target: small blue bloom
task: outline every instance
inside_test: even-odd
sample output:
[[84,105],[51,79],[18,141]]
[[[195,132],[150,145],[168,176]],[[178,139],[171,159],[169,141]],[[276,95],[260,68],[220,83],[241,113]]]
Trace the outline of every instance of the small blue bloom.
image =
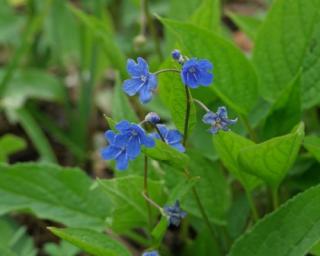
[[180,51],[176,49],[174,50],[173,50],[171,54],[173,59],[178,60],[180,59],[181,55]]
[[155,142],[153,138],[147,135],[145,131],[138,125],[131,123],[127,121],[121,121],[114,127],[121,133],[117,136],[120,136],[127,144],[127,150],[129,155],[135,158],[136,157],[140,154],[141,150],[141,145],[143,145],[147,147],[153,147],[155,146]]
[[157,113],[153,112],[148,113],[145,117],[145,121],[150,122],[150,123],[155,125],[156,124],[160,122],[160,117]]
[[212,125],[211,126],[210,133],[215,134],[220,130],[228,131],[229,129],[228,125],[233,125],[237,122],[237,118],[235,119],[228,119],[228,115],[226,107],[222,106],[223,107],[219,107],[216,113],[214,113],[210,111],[205,114],[202,119],[202,121],[206,124]]
[[152,99],[152,95],[157,86],[157,80],[155,75],[149,72],[149,68],[147,62],[142,58],[138,56],[137,63],[133,60],[129,59],[127,63],[127,72],[131,75],[131,79],[126,80],[124,81],[123,90],[130,96],[134,95],[139,94],[140,101],[144,104],[148,102]]
[[141,255],[143,256],[159,256],[161,255],[157,252],[159,251],[157,251],[153,250],[155,251],[151,251],[145,252]]
[[177,226],[179,226],[182,219],[186,217],[187,213],[183,211],[182,210],[180,207],[179,201],[176,201],[174,205],[172,206],[166,206],[163,208],[165,213],[167,214],[169,220],[169,224],[172,225],[179,227]]
[[[163,138],[166,143],[167,144],[175,148],[179,151],[181,152],[185,152],[185,149],[181,142],[183,138],[182,134],[177,130],[171,129],[169,130],[165,125],[159,124],[157,127],[161,134]],[[161,139],[160,135],[156,132],[155,132],[150,135],[153,137],[159,139]]]
[[133,160],[135,158],[130,155],[129,154],[127,148],[127,144],[123,137],[120,136],[116,134],[111,130],[108,130],[105,134],[106,139],[109,143],[109,145],[101,150],[101,155],[104,160],[115,160],[116,162],[116,168],[119,170],[123,170],[127,169],[129,160]]
[[213,76],[212,71],[213,67],[212,63],[207,60],[197,60],[196,58],[192,58],[192,59],[186,61],[183,65],[181,75],[182,80],[184,84],[191,88],[196,88],[200,86],[200,85],[205,86],[209,86],[213,80]]

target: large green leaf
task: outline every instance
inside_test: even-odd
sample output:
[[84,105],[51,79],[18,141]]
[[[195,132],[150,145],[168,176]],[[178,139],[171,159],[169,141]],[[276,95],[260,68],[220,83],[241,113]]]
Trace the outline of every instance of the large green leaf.
[[[190,174],[193,176],[199,176],[200,178],[197,184],[196,189],[202,203],[208,216],[210,221],[215,223],[224,224],[226,220],[226,214],[230,206],[231,202],[231,195],[230,188],[225,177],[221,172],[217,163],[208,160],[199,154],[194,151],[190,153],[192,156],[192,161],[190,161]],[[196,200],[193,194],[190,191],[187,196],[183,198],[182,202],[182,206],[187,212],[200,218],[203,218],[197,204]]]
[[[146,202],[143,196],[144,184],[143,177],[137,176],[125,176],[127,177],[116,178],[109,180],[100,180],[99,183],[103,189],[107,192],[108,197],[112,200],[113,204],[112,219],[111,217],[110,224],[112,229],[118,232],[122,232],[135,227],[146,227],[148,224],[148,211]],[[159,182],[148,180],[148,190],[150,198],[158,204],[162,206],[165,200],[165,196],[163,190],[163,184]],[[153,208],[152,214],[154,221],[159,213],[157,209]]]
[[290,200],[275,212],[269,215],[261,221],[249,232],[240,238],[233,246],[229,255],[232,256],[285,256],[283,255],[297,256],[306,255],[311,248],[319,241],[320,233],[320,211],[319,207],[320,203],[320,186],[312,188]]
[[186,52],[182,52],[190,57],[196,57],[200,59],[208,59],[214,64],[214,84],[209,87],[227,104],[239,113],[246,114],[255,106],[258,97],[257,90],[257,77],[253,68],[250,63],[239,49],[223,38],[207,30],[198,28],[190,24],[187,24],[165,19],[161,19],[164,25],[174,32],[177,38]]
[[316,158],[316,160],[320,162],[320,137],[315,136],[313,135],[309,135],[311,136],[307,136],[304,138],[304,142],[303,144],[306,149]]
[[31,212],[40,218],[48,219],[62,223],[68,226],[79,227],[89,227],[95,229],[103,229],[106,225],[105,219],[110,212],[110,202],[101,190],[90,191],[90,188],[92,184],[91,180],[81,170],[74,168],[64,168],[53,165],[43,164],[20,164],[9,166],[4,164],[0,166],[0,214],[15,211],[20,211]]
[[15,153],[20,150],[24,149],[26,146],[26,141],[21,138],[15,135],[11,134],[7,134],[0,137],[0,162],[7,162],[9,155]]
[[238,162],[238,158],[240,151],[249,146],[255,145],[253,141],[234,133],[230,131],[228,132],[219,132],[213,139],[214,146],[221,160],[228,170],[237,178],[247,191],[251,191],[263,182],[256,177],[252,175],[247,173],[241,167]]
[[270,138],[288,133],[301,119],[301,109],[300,86],[300,76],[297,76],[283,91],[279,98],[275,101],[271,107],[264,123],[264,128],[262,132],[265,139],[269,139]]
[[197,26],[199,27],[208,29],[217,32],[219,32],[221,28],[220,27],[220,0],[202,0],[201,4],[196,10],[192,16],[192,23]]
[[106,235],[89,229],[67,228],[66,229],[50,228],[50,231],[59,237],[73,244],[94,256],[130,256],[131,254],[122,244],[117,241],[112,239]]
[[320,88],[319,69],[319,55],[320,47],[318,43],[320,28],[320,0],[314,0],[308,1],[300,0],[280,0],[275,2],[263,25],[259,32],[256,43],[253,60],[257,68],[258,73],[261,80],[260,86],[261,94],[268,99],[273,100],[277,98],[281,93],[282,89],[291,81],[301,68],[303,69],[302,76],[302,95],[304,107],[310,107],[320,102],[319,93]]
[[[22,107],[27,100],[31,98],[33,99],[37,99],[54,101],[58,101],[62,102],[65,98],[65,91],[62,84],[54,76],[39,70],[34,69],[30,70],[26,70],[17,72],[9,83],[3,97],[2,102],[3,106],[11,109],[14,108],[18,108]],[[1,71],[0,76],[1,81],[3,74]]]
[[296,158],[304,136],[304,124],[300,123],[294,130],[292,133],[280,137],[276,137],[260,144],[250,146],[243,149],[239,155],[239,160],[243,170],[262,179],[275,189],[278,186],[286,175]]

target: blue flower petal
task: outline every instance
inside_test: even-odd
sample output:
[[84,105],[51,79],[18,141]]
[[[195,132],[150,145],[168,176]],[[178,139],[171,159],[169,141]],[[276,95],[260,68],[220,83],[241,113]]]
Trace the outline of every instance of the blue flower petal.
[[211,127],[213,128],[209,129],[209,132],[212,134],[216,134],[219,130],[219,128],[215,127]]
[[138,57],[137,59],[138,65],[140,69],[142,76],[143,74],[146,75],[149,73],[149,69],[148,64],[142,57]]
[[205,71],[201,71],[200,74],[199,78],[198,83],[204,86],[208,86],[212,83],[213,79],[213,74],[209,73]]
[[122,170],[123,170],[127,169],[128,165],[128,161],[129,161],[127,154],[124,152],[120,154],[116,159],[116,168],[121,171]]
[[217,115],[221,118],[227,118],[228,114],[227,110],[225,106],[220,106],[222,107],[219,107],[217,111]]
[[172,130],[168,131],[166,138],[169,143],[170,144],[174,144],[181,141],[183,137],[181,133],[177,130]]
[[130,96],[136,95],[135,94],[144,86],[145,82],[144,82],[139,78],[134,78],[136,79],[129,79],[124,81],[123,88],[124,92]]
[[200,68],[204,70],[209,71],[211,72],[213,68],[213,66],[211,62],[207,60],[202,59],[197,62],[199,63],[197,63]]
[[148,78],[148,82],[147,87],[152,90],[155,90],[157,87],[157,79],[156,75],[152,74],[149,74]]
[[129,129],[131,125],[128,121],[124,120],[116,124],[115,128],[121,132],[125,132]]
[[105,160],[111,160],[115,158],[119,153],[121,149],[118,148],[111,145],[110,145],[107,147],[102,149],[100,153],[101,153],[101,157]]
[[116,135],[114,132],[115,131],[109,130],[107,130],[104,135],[108,142],[111,144],[113,143]]
[[139,66],[137,65],[133,59],[128,59],[127,62],[127,70],[130,75],[135,77],[139,77],[141,74],[141,70]]
[[149,88],[145,87],[144,87],[140,90],[139,94],[139,98],[141,103],[144,104],[148,103],[152,98],[152,92]]
[[208,112],[203,116],[202,121],[207,124],[212,124],[212,122],[214,122],[217,117],[217,114],[216,114],[212,112]]
[[131,136],[128,141],[127,147],[127,151],[128,155],[133,158],[137,157],[140,153],[141,151],[141,147],[138,138],[138,136]]
[[184,151],[185,153],[185,147],[180,143],[176,143],[174,144],[170,144],[170,145],[179,151],[183,153]]
[[[153,138],[151,136],[145,135],[142,137],[142,139],[141,143],[145,146],[151,148],[149,147],[153,147],[155,146],[155,142]],[[160,137],[159,134],[158,136]]]
[[[167,136],[168,130],[166,126],[162,124],[158,124],[157,127],[159,130],[162,136],[162,137],[166,138]],[[159,136],[160,138],[160,135]]]

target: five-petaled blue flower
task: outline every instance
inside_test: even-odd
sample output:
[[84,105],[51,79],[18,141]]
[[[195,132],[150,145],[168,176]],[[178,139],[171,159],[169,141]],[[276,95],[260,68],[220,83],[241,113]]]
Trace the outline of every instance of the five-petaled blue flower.
[[152,147],[156,145],[152,137],[148,136],[144,130],[138,125],[130,123],[127,121],[121,121],[116,125],[116,129],[120,132],[117,134],[111,130],[109,130],[104,134],[109,144],[107,147],[101,150],[101,155],[104,160],[116,160],[116,168],[119,170],[123,170],[127,169],[129,160],[133,160],[140,154],[142,145],[148,147]]
[[237,122],[237,118],[235,119],[229,119],[226,107],[222,106],[223,107],[219,107],[216,113],[214,113],[210,111],[205,114],[202,119],[203,122],[207,124],[211,125],[210,133],[215,134],[220,130],[228,131],[229,129],[228,125],[233,125]]
[[160,123],[157,127],[162,136],[162,138],[161,137],[157,132],[151,134],[151,136],[158,139],[164,139],[165,143],[177,149],[178,151],[183,152],[185,151],[185,149],[181,142],[183,138],[182,134],[177,130],[171,129],[169,130],[165,125],[161,124]]
[[161,255],[157,252],[159,251],[157,251],[153,250],[155,251],[151,251],[145,252],[141,255],[143,256],[159,256]]
[[209,86],[213,80],[213,76],[212,71],[213,67],[212,63],[207,60],[201,60],[203,59],[197,60],[196,58],[192,58],[192,59],[186,61],[183,65],[181,75],[182,80],[184,84],[191,88],[196,88],[200,86],[200,85],[205,86]]
[[179,226],[182,218],[186,217],[187,213],[183,211],[182,210],[180,207],[179,201],[176,201],[174,205],[172,206],[166,206],[163,208],[165,213],[167,214],[169,222],[170,225]]
[[126,80],[124,81],[123,90],[130,96],[137,94],[139,94],[139,100],[144,104],[148,102],[152,99],[152,95],[157,86],[157,80],[156,75],[149,72],[149,68],[147,62],[142,58],[138,56],[137,63],[133,60],[129,59],[127,63],[127,72],[131,75],[131,79]]

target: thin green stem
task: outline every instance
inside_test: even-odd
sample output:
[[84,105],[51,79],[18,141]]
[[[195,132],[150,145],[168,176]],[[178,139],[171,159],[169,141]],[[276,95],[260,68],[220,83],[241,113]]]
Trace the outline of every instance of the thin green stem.
[[183,145],[186,146],[186,143],[188,138],[188,134],[189,122],[191,106],[191,97],[189,89],[186,85],[185,87],[186,97],[186,112],[185,117],[184,130]]
[[250,192],[248,191],[246,191],[246,196],[249,203],[250,209],[251,207],[252,215],[254,222],[256,222],[259,218],[258,210],[257,209],[252,196]]
[[[149,197],[148,188],[148,158],[145,154],[144,159],[144,194],[148,197]],[[152,212],[150,204],[148,200],[146,200],[147,208],[148,212],[149,230],[153,229],[152,228]]]
[[251,126],[248,120],[244,115],[240,115],[240,119],[241,119],[244,125],[248,132],[251,139],[256,142],[257,140],[257,136],[254,129]]
[[164,69],[157,71],[152,74],[157,75],[158,75],[162,73],[169,72],[174,72],[178,73],[182,72],[178,69],[171,68],[167,68],[165,69]]
[[279,199],[278,188],[271,188],[271,193],[272,199],[273,209],[276,210],[279,206]]
[[210,112],[210,110],[205,104],[200,101],[196,99],[194,99],[192,100],[196,103],[207,112]]

